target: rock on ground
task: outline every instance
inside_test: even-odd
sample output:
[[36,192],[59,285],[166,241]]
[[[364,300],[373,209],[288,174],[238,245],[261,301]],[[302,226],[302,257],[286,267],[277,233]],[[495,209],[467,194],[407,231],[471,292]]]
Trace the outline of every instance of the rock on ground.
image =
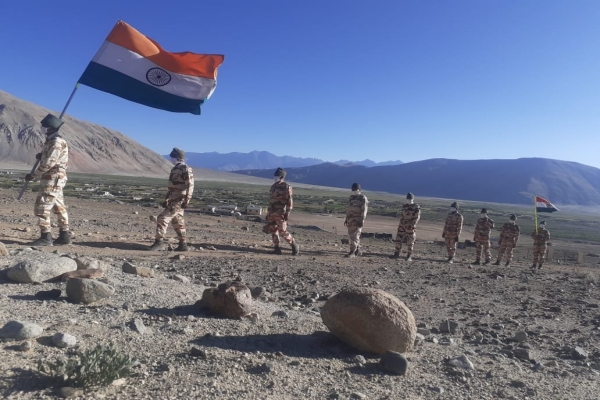
[[202,298],[197,304],[202,308],[209,309],[213,314],[230,318],[238,318],[252,313],[252,298],[250,289],[240,282],[229,281],[219,285],[216,289],[212,288],[206,289],[203,293]]
[[5,246],[1,241],[0,244],[0,257],[3,256],[8,256],[8,252]]
[[332,333],[343,341],[360,350],[380,354],[390,350],[402,353],[411,350],[415,341],[417,330],[414,317],[412,313],[405,304],[396,297],[380,289],[362,288],[348,288],[328,299],[321,311],[322,320]]
[[21,340],[38,337],[43,333],[43,328],[37,324],[29,322],[25,322],[13,320],[6,323],[0,330],[0,338],[13,339],[17,340]]
[[379,364],[382,370],[395,374],[400,375],[404,375],[408,368],[408,361],[402,354],[393,351],[389,351],[384,353],[380,360]]
[[67,333],[59,332],[55,334],[54,334],[51,339],[53,344],[58,347],[61,348],[71,347],[75,346],[77,342],[76,338],[72,335]]
[[67,281],[66,291],[68,299],[75,303],[82,303],[87,304],[95,302],[108,297],[114,294],[115,290],[112,286],[96,280],[88,279],[74,278]]
[[125,262],[122,266],[122,272],[126,273],[133,274],[144,277],[154,277],[154,270],[150,268],[146,267],[136,266],[128,262]]
[[67,281],[68,279],[77,278],[95,279],[103,277],[103,270],[99,269],[79,269],[75,271],[71,271],[61,275],[61,281]]
[[74,271],[78,268],[75,261],[67,257],[61,257],[51,253],[30,251],[32,252],[22,252],[16,262],[11,265],[7,272],[7,277],[15,282],[26,283],[39,283],[54,279],[67,272]]

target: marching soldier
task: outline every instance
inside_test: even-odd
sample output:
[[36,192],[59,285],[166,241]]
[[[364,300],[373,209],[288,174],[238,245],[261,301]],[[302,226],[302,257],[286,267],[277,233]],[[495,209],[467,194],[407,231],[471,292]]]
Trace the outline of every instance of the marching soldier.
[[357,183],[353,183],[351,188],[352,194],[349,198],[348,208],[344,225],[347,226],[350,245],[350,251],[345,257],[353,258],[362,255],[360,248],[360,238],[362,229],[368,210],[368,199],[361,192],[361,186]]
[[416,226],[420,218],[420,206],[414,203],[414,195],[409,192],[406,197],[406,202],[402,207],[399,225],[397,231],[395,242],[395,251],[392,258],[399,258],[403,241],[406,240],[407,246],[407,250],[406,261],[412,261],[411,257],[416,236]]
[[280,243],[280,237],[290,244],[292,249],[292,255],[299,255],[299,246],[291,235],[287,230],[287,222],[291,211],[293,207],[292,188],[284,179],[286,175],[286,171],[278,167],[274,174],[274,183],[270,189],[270,200],[267,215],[267,221],[274,245],[273,254],[282,254]]
[[184,163],[185,152],[175,147],[170,154],[171,160],[174,165],[170,173],[169,179],[168,190],[165,200],[162,204],[163,210],[157,218],[157,226],[155,240],[154,244],[148,250],[166,250],[168,246],[164,239],[170,221],[179,239],[179,244],[175,251],[187,251],[188,249],[184,216],[184,211],[188,206],[192,198],[194,187],[194,179],[192,169]]
[[517,218],[515,214],[510,214],[509,218],[509,222],[505,223],[501,231],[498,243],[500,247],[499,248],[498,256],[496,261],[493,265],[499,266],[504,255],[506,252],[507,256],[506,266],[510,266],[513,256],[513,250],[516,246],[520,235],[520,229],[516,222]]
[[459,206],[456,202],[452,202],[450,209],[450,212],[447,217],[444,228],[442,236],[445,240],[446,248],[448,253],[448,257],[447,262],[452,265],[455,253],[457,244],[462,230],[463,222],[463,217],[458,211]]
[[490,242],[490,234],[495,225],[493,220],[488,217],[487,210],[486,208],[482,208],[481,212],[481,216],[478,220],[475,228],[474,239],[476,246],[476,260],[473,265],[480,265],[482,253],[485,255],[485,264],[487,264],[491,261]]
[[[41,176],[40,182],[41,186],[35,202],[34,211],[39,220],[38,222],[41,232],[40,238],[31,244],[38,246],[66,245],[71,244],[71,234],[69,230],[68,215],[64,201],[63,189],[67,181],[66,171],[68,164],[68,144],[59,134],[59,129],[64,122],[50,113],[40,122],[45,131],[46,139],[41,153],[37,153],[36,157],[40,162],[33,174],[27,174],[25,178],[28,182]],[[53,242],[51,230],[50,214],[51,212],[57,215],[59,230],[59,237]]]
[[531,268],[534,274],[541,269],[545,259],[545,255],[547,250],[547,243],[550,239],[550,234],[546,228],[546,221],[541,221],[538,228],[537,232],[534,230],[531,235],[533,239],[533,264]]

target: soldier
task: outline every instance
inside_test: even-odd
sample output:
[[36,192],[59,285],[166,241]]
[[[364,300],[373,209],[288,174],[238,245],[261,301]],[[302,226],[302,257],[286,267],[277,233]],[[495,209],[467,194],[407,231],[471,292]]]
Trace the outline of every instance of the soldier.
[[493,220],[488,217],[487,210],[486,208],[482,208],[481,212],[481,216],[477,221],[474,236],[474,241],[476,245],[476,260],[473,265],[480,265],[482,253],[485,254],[485,264],[487,264],[491,261],[490,242],[490,233],[495,225]]
[[148,250],[166,250],[168,246],[164,239],[168,226],[170,221],[179,239],[179,244],[175,251],[187,251],[188,249],[184,216],[184,211],[188,206],[193,194],[194,186],[194,179],[192,169],[184,163],[185,152],[175,147],[170,154],[171,161],[174,165],[170,172],[168,190],[165,200],[161,205],[164,209],[157,218],[157,226],[155,240],[154,244]]
[[533,264],[531,268],[534,274],[541,269],[545,259],[545,255],[547,250],[547,243],[550,239],[550,234],[546,228],[546,221],[541,221],[538,228],[537,232],[534,230],[531,235],[533,239]]
[[399,225],[397,231],[395,242],[395,251],[392,258],[399,258],[403,241],[406,240],[407,246],[407,250],[406,261],[412,261],[411,257],[416,236],[415,228],[420,218],[420,206],[414,203],[414,195],[409,192],[406,197],[406,202],[402,207]]
[[447,217],[444,228],[442,236],[445,240],[448,257],[447,262],[451,264],[453,263],[456,247],[458,241],[462,230],[463,222],[463,217],[458,211],[459,206],[456,202],[452,202],[450,209],[450,212]]
[[270,187],[270,200],[267,215],[267,221],[274,245],[273,254],[282,254],[280,246],[280,236],[291,245],[292,251],[292,255],[299,255],[299,246],[291,235],[287,230],[287,222],[291,211],[293,207],[292,188],[288,183],[284,181],[287,172],[281,168],[277,168],[274,174],[274,179],[275,183]]
[[360,248],[360,238],[362,229],[368,210],[368,199],[361,192],[361,186],[357,183],[353,183],[351,188],[352,194],[349,198],[348,207],[346,217],[344,224],[348,228],[348,232],[350,245],[350,251],[345,257],[353,258],[362,255]]
[[[41,153],[37,153],[36,157],[40,162],[33,174],[27,174],[25,178],[28,182],[41,175],[40,184],[41,186],[37,196],[34,208],[34,213],[39,219],[38,225],[40,226],[41,234],[40,238],[31,244],[38,246],[66,245],[71,244],[71,234],[69,230],[68,215],[64,202],[63,189],[67,181],[66,171],[68,164],[68,143],[57,133],[64,122],[50,113],[41,122],[42,127],[45,128],[46,139]],[[57,215],[60,233],[58,238],[53,242],[51,230],[50,213],[52,212]]]
[[497,266],[500,265],[502,259],[505,252],[507,253],[507,257],[506,266],[510,266],[511,261],[513,257],[513,249],[515,248],[520,235],[520,229],[516,222],[517,218],[515,214],[510,214],[509,218],[509,222],[505,223],[501,231],[498,243],[500,247],[499,248],[498,256],[496,262],[493,264]]

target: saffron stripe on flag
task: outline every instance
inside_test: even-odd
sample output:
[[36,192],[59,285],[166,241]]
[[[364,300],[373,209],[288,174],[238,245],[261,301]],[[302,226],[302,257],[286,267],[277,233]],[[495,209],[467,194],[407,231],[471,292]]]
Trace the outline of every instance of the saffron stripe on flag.
[[557,207],[555,206],[549,201],[541,197],[537,196],[535,197],[536,205],[536,211],[539,212],[547,212],[551,213],[552,212],[559,211]]
[[144,35],[123,21],[118,21],[106,40],[120,46],[130,50],[150,60],[162,68],[170,71],[176,73],[207,78],[212,79],[216,79],[217,73],[217,68],[224,62],[224,55],[209,55],[187,52],[173,53],[165,51],[159,44]]
[[140,81],[122,73],[91,61],[78,82],[102,91],[107,92],[122,98],[151,107],[173,112],[182,112],[200,115],[200,107],[204,101],[203,99],[190,99],[172,94]]

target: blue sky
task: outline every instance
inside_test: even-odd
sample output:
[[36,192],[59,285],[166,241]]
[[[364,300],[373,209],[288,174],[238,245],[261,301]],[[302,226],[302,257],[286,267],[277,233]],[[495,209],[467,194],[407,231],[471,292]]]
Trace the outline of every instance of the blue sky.
[[225,54],[215,93],[202,108],[202,115],[179,114],[148,108],[81,85],[68,110],[68,115],[118,130],[163,155],[175,146],[194,152],[268,151],[281,156],[316,157],[330,161],[341,159],[386,161],[399,159],[406,162],[432,158],[473,159],[543,157],[574,161],[600,168],[600,50],[600,1],[511,0],[414,1],[396,0],[294,0],[144,1],[105,0],[101,2],[21,0],[2,3],[2,25],[0,89],[53,110],[61,111],[75,83],[117,20],[122,19],[169,51]]

